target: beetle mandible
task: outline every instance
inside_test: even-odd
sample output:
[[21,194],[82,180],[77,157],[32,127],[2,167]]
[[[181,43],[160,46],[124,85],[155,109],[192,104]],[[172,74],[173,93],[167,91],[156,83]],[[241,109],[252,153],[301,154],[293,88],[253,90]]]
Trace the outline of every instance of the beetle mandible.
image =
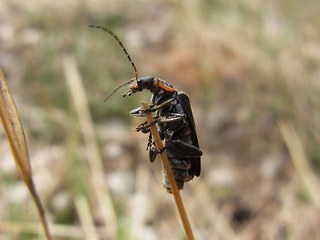
[[[152,163],[155,159],[157,154],[165,150],[167,153],[170,164],[179,190],[183,189],[184,183],[190,181],[195,176],[199,177],[201,169],[200,160],[202,152],[199,148],[199,144],[190,102],[188,95],[186,93],[178,91],[171,85],[162,79],[155,77],[146,77],[138,78],[138,73],[135,65],[119,38],[110,30],[104,27],[93,25],[88,26],[104,30],[114,37],[120,45],[130,62],[134,70],[135,77],[115,89],[105,100],[105,101],[120,88],[129,84],[129,90],[121,95],[124,97],[147,90],[152,93],[152,102],[150,106],[150,111],[155,113],[155,121],[151,124],[157,124],[158,130],[161,138],[164,142],[164,149],[158,150],[155,146],[149,129],[150,125],[145,122],[139,125],[136,130],[145,133],[150,133],[147,148],[149,151],[149,158]],[[146,116],[141,106],[129,112],[131,116],[140,117]],[[171,194],[171,188],[164,170],[163,171],[163,184],[167,191]]]

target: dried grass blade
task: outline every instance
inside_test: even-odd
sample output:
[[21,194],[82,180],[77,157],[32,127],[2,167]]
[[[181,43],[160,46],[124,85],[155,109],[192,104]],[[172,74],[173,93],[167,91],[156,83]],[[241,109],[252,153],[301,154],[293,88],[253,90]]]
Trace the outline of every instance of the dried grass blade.
[[298,135],[292,123],[283,121],[279,123],[279,127],[285,143],[286,144],[292,159],[294,165],[296,170],[304,184],[313,202],[318,209],[320,209],[320,198],[319,194],[320,190],[319,186],[320,184],[318,179],[312,169],[306,156],[301,140]]
[[91,185],[98,200],[99,205],[105,224],[108,228],[111,239],[115,239],[118,229],[116,214],[113,204],[110,192],[104,178],[102,159],[99,148],[94,127],[89,108],[86,93],[76,60],[71,56],[64,56],[62,60],[66,83],[67,83],[76,111],[79,122],[79,124],[84,141],[87,154],[87,159],[91,172]]
[[90,211],[89,205],[84,195],[79,195],[76,197],[75,204],[84,233],[85,239],[90,240],[99,240],[99,237],[95,227],[93,217]]
[[47,239],[51,239],[49,232],[48,226],[44,210],[39,197],[36,190],[33,182],[31,169],[29,156],[26,142],[24,133],[15,104],[9,89],[6,82],[6,79],[1,69],[0,70],[0,117],[8,140],[10,144],[13,156],[20,175],[23,180],[27,186],[34,200],[38,210],[45,232]]
[[6,82],[6,79],[1,69],[0,70],[0,115],[3,126],[9,142],[10,144],[13,156],[19,171],[20,176],[28,187],[28,188],[32,187],[31,171],[28,152],[24,134],[16,108],[14,101],[12,97],[9,89]]

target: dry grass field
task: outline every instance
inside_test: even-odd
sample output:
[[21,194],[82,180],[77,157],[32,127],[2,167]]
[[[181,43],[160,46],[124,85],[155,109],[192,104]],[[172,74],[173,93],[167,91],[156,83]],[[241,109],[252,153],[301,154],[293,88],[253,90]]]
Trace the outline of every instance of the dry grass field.
[[[166,80],[178,89],[187,92],[191,100],[200,146],[203,152],[201,176],[185,184],[182,196],[196,239],[205,240],[320,240],[320,14],[320,1],[274,0],[264,2],[255,0],[204,0],[200,1],[146,0],[128,1],[105,0],[61,1],[37,0],[1,0],[0,5],[0,67],[4,71],[17,106],[26,135],[35,183],[47,213],[53,238],[59,240],[73,239],[166,240],[186,239],[172,196],[162,186],[162,168],[160,158],[150,164],[146,147],[148,136],[131,130],[145,119],[132,118],[128,112],[139,105],[140,100],[150,100],[150,93],[142,93],[123,99],[120,94],[128,89],[123,88],[104,104],[103,99],[116,87],[134,77],[132,68],[125,55],[115,40],[105,32],[88,28],[88,23],[108,27],[119,36],[135,63],[140,76],[156,76]],[[19,178],[4,131],[0,127],[0,239],[20,240],[44,239],[36,209],[27,189]]]

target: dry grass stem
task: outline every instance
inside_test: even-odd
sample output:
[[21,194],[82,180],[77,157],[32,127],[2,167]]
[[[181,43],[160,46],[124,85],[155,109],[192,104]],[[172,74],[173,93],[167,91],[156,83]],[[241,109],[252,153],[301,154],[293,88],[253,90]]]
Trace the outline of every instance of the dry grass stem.
[[[84,231],[82,227],[72,225],[52,224],[50,225],[52,232],[52,236],[56,238],[69,239],[84,239],[85,232]],[[36,223],[31,223],[9,222],[0,222],[0,232],[11,233],[25,233],[32,234],[39,233],[39,228],[41,228],[41,225]],[[108,236],[107,231],[106,233],[105,227],[98,227],[95,229],[97,233],[99,238],[97,239],[110,239],[106,236]]]
[[95,228],[94,223],[91,212],[90,211],[89,206],[87,201],[83,195],[80,195],[76,198],[75,203],[75,204],[84,233],[85,233],[86,239],[91,240],[98,240],[99,238]]
[[46,217],[45,212],[38,194],[35,187],[32,176],[30,161],[26,142],[24,133],[19,117],[15,104],[9,89],[6,82],[6,79],[1,69],[0,70],[0,116],[6,135],[11,147],[12,152],[17,168],[22,179],[27,186],[30,192],[38,210],[43,226],[45,232],[46,238],[50,240],[51,238]]
[[280,130],[284,140],[287,146],[293,162],[296,170],[303,182],[310,196],[316,207],[320,210],[320,198],[319,191],[320,193],[319,185],[319,181],[312,170],[307,159],[300,139],[292,123],[286,122],[281,122],[279,125]]
[[150,172],[147,167],[148,166],[143,164],[138,166],[136,173],[135,186],[135,192],[132,198],[130,205],[130,220],[132,224],[130,228],[130,240],[136,240],[143,239],[144,227],[147,223],[150,206],[149,207],[150,202],[148,197],[149,195],[148,187],[150,182],[145,180],[150,178]]
[[105,223],[108,227],[109,232],[112,239],[115,239],[117,230],[116,217],[108,187],[105,183],[102,160],[99,150],[95,132],[89,109],[88,102],[86,94],[79,71],[77,67],[75,59],[69,56],[63,57],[63,66],[65,77],[76,111],[81,131],[85,144],[88,162],[91,172],[92,180],[91,184],[95,194],[99,202],[99,206],[101,210]]
[[[194,238],[192,230],[183,202],[179,191],[176,182],[167,156],[166,151],[164,151],[160,154],[162,161],[163,165],[173,194],[175,201],[185,232],[188,240],[193,240]],[[152,125],[150,128],[151,133],[155,142],[155,144],[158,150],[163,149],[163,145],[158,132],[156,125]],[[152,116],[151,112],[146,112],[146,117],[149,124],[153,122],[154,120],[153,116]],[[141,102],[141,104],[145,110],[149,109],[149,104],[146,102]]]
[[212,225],[211,226],[211,236],[216,236],[217,239],[226,240],[232,239],[233,240],[238,240],[243,239],[236,235],[233,229],[229,225],[225,215],[220,211],[219,210],[215,203],[212,203],[210,199],[209,193],[206,188],[202,181],[198,181],[195,194],[197,198],[201,199],[201,204],[207,206],[205,210],[211,214],[207,215],[208,219]]

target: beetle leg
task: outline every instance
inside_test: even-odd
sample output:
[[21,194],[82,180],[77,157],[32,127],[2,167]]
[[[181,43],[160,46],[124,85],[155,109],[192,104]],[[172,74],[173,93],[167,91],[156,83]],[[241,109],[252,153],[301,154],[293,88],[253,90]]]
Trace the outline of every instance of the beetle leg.
[[167,114],[165,115],[167,116],[162,116],[159,121],[161,123],[167,123],[181,121],[181,120],[186,118],[186,115],[185,114],[175,113],[169,113]]
[[152,145],[153,147],[154,142],[152,140],[152,135],[150,131],[147,145],[146,151],[147,150],[151,149]]
[[143,117],[145,116],[145,112],[155,112],[161,108],[168,104],[174,100],[175,100],[175,98],[171,98],[166,101],[158,105],[151,104],[149,107],[149,109],[144,110],[141,106],[134,109],[129,112],[130,115],[132,116],[139,117]]
[[192,157],[194,158],[202,156],[202,151],[194,145],[183,142],[185,141],[177,140],[173,140],[166,142],[166,147],[169,151],[168,155],[170,155],[170,152],[173,152],[175,156],[184,157]]
[[154,162],[155,159],[158,154],[160,153],[160,154],[166,150],[166,147],[163,147],[163,148],[159,150],[154,146],[154,142],[153,141],[153,145],[150,149],[149,152],[149,156],[150,162]]
[[147,128],[145,126],[148,124],[146,120],[145,122],[142,123],[137,126],[134,130],[138,132],[141,131],[143,132],[143,129]]
[[142,133],[149,133],[150,131],[149,127],[150,128],[153,124],[154,126],[158,121],[156,118],[154,121],[148,124],[147,121],[144,122],[137,126],[135,130],[138,131],[136,132],[142,131]]
[[154,162],[158,153],[157,151],[158,151],[156,147],[154,146],[152,146],[149,151],[149,158],[150,162]]
[[150,107],[150,111],[153,112],[154,112],[166,105],[170,103],[174,100],[175,100],[175,96],[174,98],[171,98],[158,105],[151,105]]
[[162,117],[159,121],[159,123],[164,124],[170,124],[170,128],[168,129],[166,129],[166,134],[172,138],[175,134],[179,134],[180,130],[184,130],[188,123],[186,120],[186,115],[184,114],[170,114],[165,117]]

